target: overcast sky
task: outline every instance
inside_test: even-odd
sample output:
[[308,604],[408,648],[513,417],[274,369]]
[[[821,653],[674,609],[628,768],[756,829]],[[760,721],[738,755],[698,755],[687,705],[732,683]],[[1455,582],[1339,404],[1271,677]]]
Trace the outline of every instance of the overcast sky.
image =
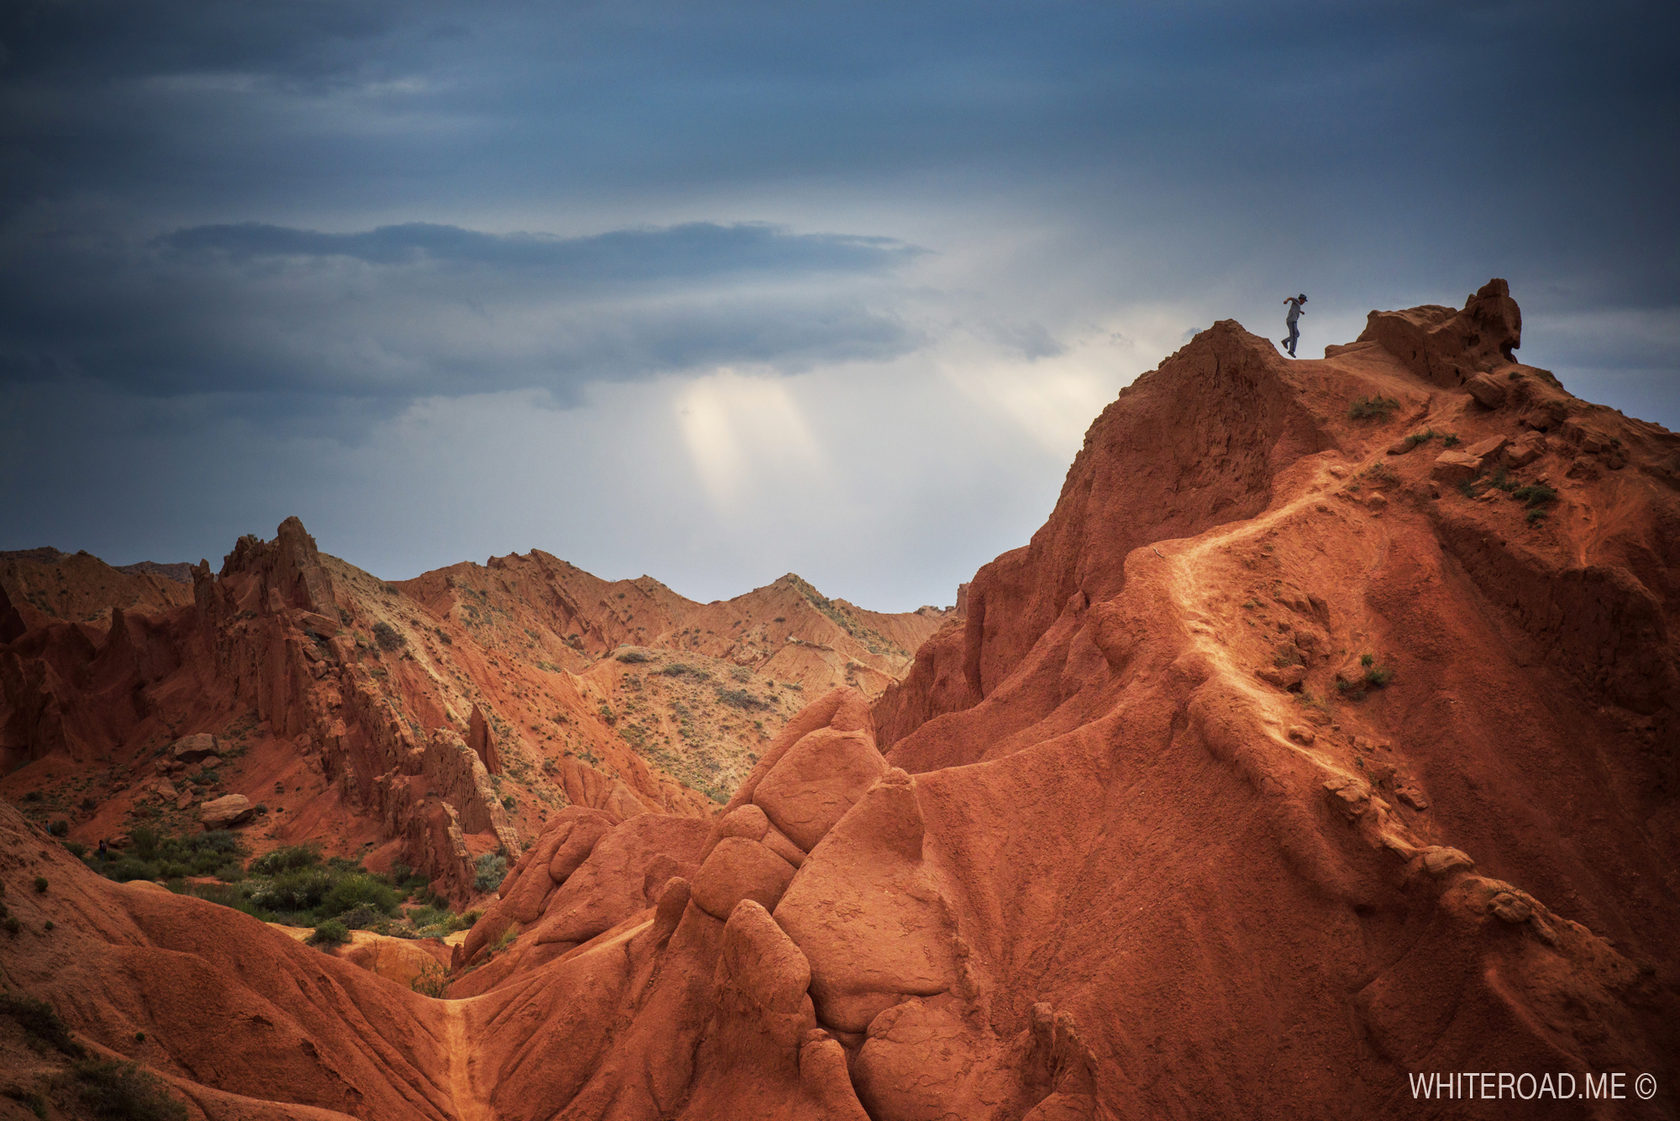
[[537,546],[611,579],[649,573],[694,599],[726,598],[795,570],[828,593],[887,610],[953,602],[955,585],[1042,524],[1090,419],[1122,386],[1220,317],[1277,337],[1284,295],[1310,293],[1301,353],[1353,339],[1370,309],[1461,302],[1491,276],[1507,277],[1524,313],[1523,361],[1553,369],[1575,393],[1680,429],[1680,86],[1674,6],[1609,2],[987,3],[441,3],[434,0],[8,0],[0,25],[0,548],[84,548],[111,561],[221,559],[237,537],[299,514],[324,549],[388,579]]

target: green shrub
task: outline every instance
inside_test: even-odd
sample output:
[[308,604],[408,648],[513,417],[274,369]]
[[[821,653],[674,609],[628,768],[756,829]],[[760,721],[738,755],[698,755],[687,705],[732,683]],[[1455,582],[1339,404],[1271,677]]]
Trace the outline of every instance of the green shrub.
[[333,878],[326,869],[315,866],[282,873],[255,888],[251,897],[254,902],[278,912],[309,912],[320,906],[333,886]]
[[1399,406],[1398,400],[1386,397],[1378,396],[1376,397],[1363,397],[1351,403],[1348,412],[1349,418],[1357,420],[1370,419],[1386,420]]
[[55,837],[62,837],[67,836],[69,829],[69,824],[67,820],[63,819],[56,819],[48,824],[48,834]]
[[343,923],[335,919],[328,919],[315,926],[308,940],[309,944],[317,946],[341,946],[350,940],[349,930]]
[[49,882],[45,876],[36,876],[33,883],[35,892],[39,894],[45,894],[49,887]]
[[406,645],[406,638],[387,622],[382,620],[373,624],[372,631],[375,640],[381,649],[389,652],[398,650]]
[[1523,502],[1531,510],[1537,510],[1555,503],[1558,497],[1558,491],[1543,483],[1534,483],[1517,488],[1511,492],[1513,498]]
[[124,853],[105,863],[103,871],[108,878],[120,882],[126,882],[138,880],[150,880],[158,878],[157,868],[135,856]]
[[420,972],[411,982],[411,988],[414,992],[434,998],[444,998],[447,989],[448,979],[447,974],[441,965],[435,962],[429,962],[421,968]]
[[475,888],[481,892],[495,891],[505,877],[507,870],[506,857],[499,853],[487,853],[477,859],[475,867]]
[[155,857],[161,834],[156,828],[148,826],[137,826],[130,832],[130,842],[134,857],[144,861],[150,861]]
[[158,1078],[132,1063],[85,1059],[73,1065],[72,1074],[77,1097],[98,1121],[186,1121],[188,1113],[184,1105],[169,1095]]
[[1383,688],[1393,680],[1394,674],[1392,670],[1375,662],[1374,656],[1364,653],[1359,660],[1365,671],[1357,680],[1350,680],[1337,676],[1336,685],[1338,692],[1348,699],[1357,701],[1365,699],[1370,690]]
[[371,905],[363,903],[336,915],[336,919],[348,928],[354,930],[358,929],[383,931],[387,924],[388,915]]
[[642,664],[654,660],[651,654],[640,650],[633,649],[624,651],[616,655],[618,661],[625,664]]
[[321,858],[319,846],[310,844],[278,848],[252,861],[249,866],[250,873],[255,875],[272,876],[285,872],[311,868],[319,865]]
[[768,708],[769,704],[744,689],[732,689],[718,688],[716,692],[717,698],[722,703],[745,710],[754,710]]
[[398,901],[396,890],[368,873],[352,873],[332,882],[319,906],[324,914],[339,915],[362,908],[369,908],[383,915],[390,915],[396,908]]
[[43,1046],[73,1057],[82,1055],[85,1051],[74,1039],[54,1008],[45,1001],[14,992],[0,992],[0,1014],[12,1019],[24,1032],[33,1046]]

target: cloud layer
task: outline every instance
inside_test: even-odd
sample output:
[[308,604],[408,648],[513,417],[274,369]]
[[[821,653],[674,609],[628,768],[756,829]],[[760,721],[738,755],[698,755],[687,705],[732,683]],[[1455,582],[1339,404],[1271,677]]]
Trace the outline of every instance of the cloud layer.
[[448,225],[411,223],[346,234],[253,223],[190,226],[140,244],[100,239],[21,241],[0,272],[0,378],[13,381],[72,375],[147,394],[256,393],[409,398],[540,387],[572,402],[582,382],[748,365],[796,373],[817,363],[893,358],[916,346],[916,334],[891,312],[893,268],[919,251],[887,238],[800,234],[762,224],[693,223],[569,238],[519,233],[498,235]]
[[539,546],[612,576],[649,572],[692,594],[726,595],[797,569],[831,593],[886,607],[933,601],[1041,522],[1087,421],[1114,391],[1216,318],[1272,333],[1284,293],[1312,294],[1303,353],[1354,337],[1371,308],[1458,302],[1491,276],[1508,277],[1525,312],[1525,360],[1554,369],[1575,392],[1679,426],[1680,266],[1668,248],[1680,242],[1680,80],[1671,61],[1680,9],[1617,0],[1586,7],[1554,0],[1115,4],[1105,0],[865,5],[835,1],[530,5],[522,2],[19,0],[0,9],[0,549],[51,543],[127,560],[215,556],[236,537],[300,513],[328,549],[391,577],[486,552]]

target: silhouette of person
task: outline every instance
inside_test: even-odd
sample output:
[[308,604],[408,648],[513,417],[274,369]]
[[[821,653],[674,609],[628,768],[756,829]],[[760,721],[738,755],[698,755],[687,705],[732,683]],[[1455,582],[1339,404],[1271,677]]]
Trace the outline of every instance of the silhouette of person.
[[1296,357],[1296,345],[1299,337],[1298,320],[1302,313],[1302,307],[1307,301],[1307,296],[1303,293],[1295,297],[1287,298],[1285,303],[1290,306],[1285,318],[1289,333],[1288,337],[1282,341],[1290,356]]

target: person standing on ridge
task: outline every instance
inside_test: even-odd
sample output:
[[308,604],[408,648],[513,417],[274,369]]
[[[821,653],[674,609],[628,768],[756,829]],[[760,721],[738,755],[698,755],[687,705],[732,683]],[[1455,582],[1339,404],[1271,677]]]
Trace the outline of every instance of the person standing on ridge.
[[1302,312],[1302,307],[1307,301],[1307,296],[1303,293],[1295,297],[1287,298],[1285,302],[1290,306],[1285,318],[1289,333],[1288,337],[1282,341],[1290,356],[1296,357],[1296,345],[1299,337],[1298,320]]

